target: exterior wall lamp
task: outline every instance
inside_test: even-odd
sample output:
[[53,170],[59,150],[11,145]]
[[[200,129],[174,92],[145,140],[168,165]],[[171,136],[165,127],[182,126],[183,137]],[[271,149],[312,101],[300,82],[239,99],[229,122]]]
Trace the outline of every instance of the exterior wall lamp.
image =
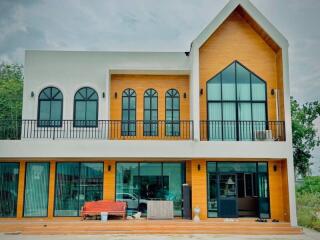
[[275,94],[275,89],[271,89],[271,95],[274,96]]
[[35,94],[33,93],[35,92],[31,91],[31,95],[29,95],[33,98]]
[[201,169],[201,165],[199,163],[197,167],[198,169],[199,172]]
[[108,165],[108,170],[110,173],[111,169],[111,165]]
[[277,170],[277,165],[273,165],[273,169],[275,173]]
[[187,97],[187,94],[185,93],[184,92],[183,96],[186,100]]
[[105,98],[105,92],[102,92],[102,98]]
[[200,92],[201,97],[203,94],[203,89],[201,87]]
[[117,99],[117,93],[116,91],[114,95],[115,99]]

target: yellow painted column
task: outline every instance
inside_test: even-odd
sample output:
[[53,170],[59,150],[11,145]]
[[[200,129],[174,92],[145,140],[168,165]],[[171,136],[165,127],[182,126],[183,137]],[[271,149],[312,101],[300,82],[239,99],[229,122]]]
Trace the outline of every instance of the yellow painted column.
[[48,204],[48,218],[52,219],[54,215],[54,202],[55,188],[55,184],[56,166],[56,162],[53,160],[51,160],[50,163],[50,168],[49,183],[49,187]]
[[25,169],[26,163],[23,159],[21,162],[20,160],[19,177],[18,189],[17,204],[17,218],[20,219],[23,217],[23,207],[24,195],[25,177],[25,173],[26,167]]
[[270,208],[271,218],[273,219],[277,219],[283,221],[284,219],[283,193],[282,174],[281,161],[277,160],[273,161],[269,161],[268,163],[269,165],[268,169],[269,173],[269,182],[270,204]]
[[115,174],[116,162],[113,160],[105,160],[104,163],[104,174],[103,199],[106,200],[115,200]]
[[206,161],[204,160],[192,160],[191,165],[191,169],[192,201],[192,212],[195,207],[199,207],[200,209],[200,219],[207,219],[207,178],[206,165]]

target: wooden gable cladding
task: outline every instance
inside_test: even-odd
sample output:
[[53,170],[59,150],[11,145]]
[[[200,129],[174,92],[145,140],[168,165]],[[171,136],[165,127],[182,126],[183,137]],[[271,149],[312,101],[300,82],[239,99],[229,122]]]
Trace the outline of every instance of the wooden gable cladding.
[[[230,64],[236,60],[261,78],[267,82],[267,87],[268,121],[283,120],[280,116],[284,116],[283,101],[282,67],[280,54],[282,50],[270,43],[266,34],[253,20],[251,21],[249,17],[239,6],[220,26],[207,40],[201,47],[199,51],[199,67],[200,89],[203,89],[203,93],[200,97],[200,120],[207,120],[207,107],[206,82],[212,78]],[[279,106],[281,106],[279,117],[277,120],[276,101],[276,96],[271,94],[271,89],[279,89],[280,101]]]
[[[122,108],[122,93],[124,89],[130,88],[134,89],[136,93],[136,120],[143,120],[144,104],[144,93],[147,89],[152,88],[158,92],[158,120],[165,120],[165,95],[168,90],[173,88],[179,91],[180,97],[180,120],[189,120],[190,118],[189,107],[190,109],[189,100],[189,75],[139,75],[119,74],[115,74],[111,76],[110,93],[110,120],[121,120]],[[186,93],[186,98],[184,98],[184,93]],[[117,97],[115,97],[115,93],[117,93]]]

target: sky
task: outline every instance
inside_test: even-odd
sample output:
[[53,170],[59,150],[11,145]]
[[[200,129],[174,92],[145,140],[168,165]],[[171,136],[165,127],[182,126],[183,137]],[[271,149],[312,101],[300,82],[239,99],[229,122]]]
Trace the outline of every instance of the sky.
[[[0,0],[0,62],[17,63],[23,63],[25,49],[68,50],[125,51],[188,51],[191,43],[208,23],[213,19],[226,4],[229,0],[89,0]],[[301,102],[320,100],[320,69],[319,65],[320,47],[320,0],[250,0],[289,41],[289,61],[291,89],[291,95]],[[320,175],[320,147],[314,153],[319,164],[312,169]],[[315,123],[320,130],[320,120]]]

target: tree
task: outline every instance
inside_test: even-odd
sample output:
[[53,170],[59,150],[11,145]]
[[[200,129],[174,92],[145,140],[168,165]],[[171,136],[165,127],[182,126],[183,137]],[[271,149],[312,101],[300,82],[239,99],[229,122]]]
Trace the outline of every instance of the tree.
[[22,107],[23,85],[23,69],[22,65],[14,64],[9,64],[1,63],[0,66],[0,139],[16,139],[20,137],[21,129]]
[[23,66],[16,64],[9,64],[1,63],[0,66],[0,120],[17,120],[21,119],[22,111],[22,107],[23,85]]
[[301,105],[297,101],[291,97],[291,106],[292,122],[293,144],[293,152],[295,171],[297,175],[306,176],[310,171],[310,165],[311,167],[310,159],[312,156],[311,152],[313,151],[315,147],[320,145],[320,141],[317,135],[317,130],[314,125],[314,121],[320,116],[320,103],[317,101],[311,102]]

